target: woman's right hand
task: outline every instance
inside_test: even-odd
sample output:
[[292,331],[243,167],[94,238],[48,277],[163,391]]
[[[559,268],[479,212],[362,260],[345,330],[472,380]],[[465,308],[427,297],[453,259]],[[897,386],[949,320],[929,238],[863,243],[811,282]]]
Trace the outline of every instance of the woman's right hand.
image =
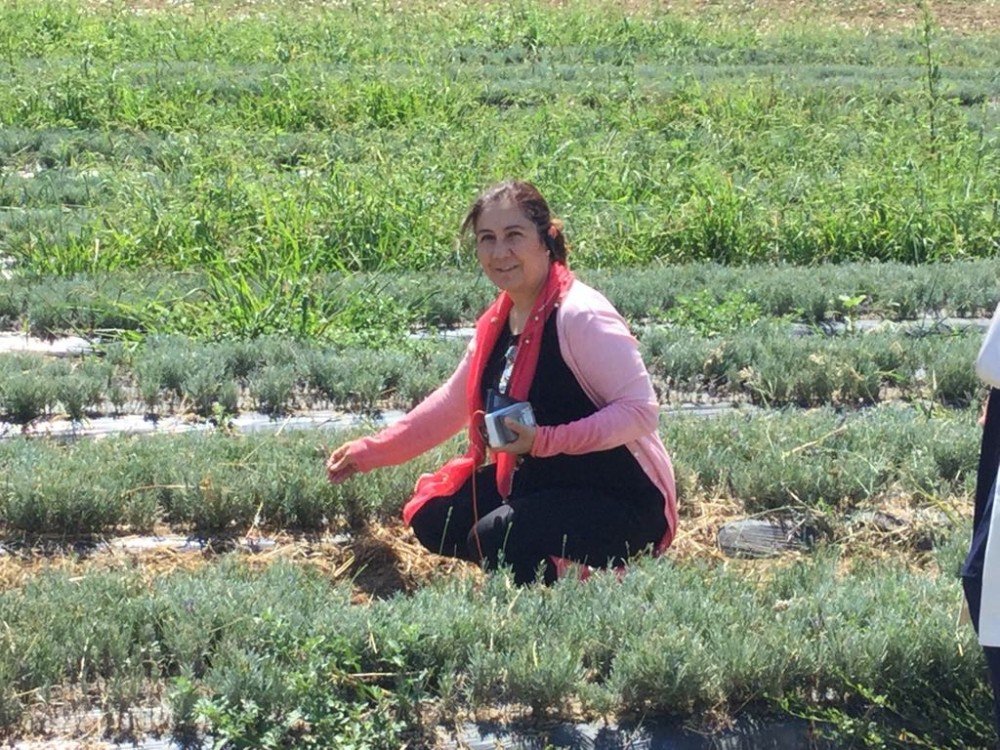
[[355,459],[351,454],[351,450],[354,445],[354,441],[343,444],[332,452],[326,464],[329,481],[334,484],[338,484],[347,480],[359,472],[359,468]]

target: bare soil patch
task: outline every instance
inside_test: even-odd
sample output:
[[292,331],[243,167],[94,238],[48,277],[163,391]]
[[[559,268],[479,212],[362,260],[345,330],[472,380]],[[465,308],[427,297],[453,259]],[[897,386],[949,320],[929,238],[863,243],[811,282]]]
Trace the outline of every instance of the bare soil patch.
[[[757,29],[794,26],[803,23],[869,32],[896,32],[918,28],[923,22],[923,13],[916,3],[897,0],[836,0],[830,2],[812,0],[620,0],[619,5],[635,13],[656,12],[673,12],[692,17],[746,22]],[[958,34],[973,34],[994,33],[1000,30],[1000,3],[995,0],[942,0],[929,3],[934,26]]]
[[[635,14],[671,12],[683,15],[748,21],[756,27],[787,26],[803,22],[868,32],[905,30],[918,27],[924,18],[916,2],[893,0],[756,0],[595,0],[594,7],[617,6]],[[935,26],[954,33],[965,34],[996,33],[1000,28],[1000,0],[939,0],[930,4]],[[223,15],[237,19],[280,9],[281,5],[270,0],[237,0],[213,5],[210,9],[194,0],[131,0],[125,6],[138,15],[169,13]],[[344,7],[344,0],[317,0],[316,2],[296,4],[298,10]],[[414,6],[428,5],[424,0],[396,0],[394,6],[401,10]],[[89,0],[88,6],[94,9],[105,9],[113,6],[111,0]],[[548,0],[554,6],[565,6],[568,0]],[[478,0],[485,5],[499,0]]]
[[[745,18],[767,26],[784,26],[804,22],[869,32],[890,31],[894,32],[918,28],[923,22],[923,14],[916,2],[902,2],[898,0],[837,0],[830,2],[815,0],[682,0],[673,3],[667,2],[664,6],[682,7],[695,14],[738,19]],[[994,0],[942,0],[929,3],[934,25],[950,32],[961,34],[996,33],[1000,28],[1000,4]]]

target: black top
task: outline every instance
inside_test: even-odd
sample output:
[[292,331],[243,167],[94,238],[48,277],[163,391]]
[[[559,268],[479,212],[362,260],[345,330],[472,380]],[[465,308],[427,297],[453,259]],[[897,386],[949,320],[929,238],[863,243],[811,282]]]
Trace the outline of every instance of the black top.
[[[652,502],[662,507],[663,496],[626,447],[622,445],[615,448],[578,455],[558,454],[545,459],[524,455],[514,475],[512,493],[519,494],[555,487],[586,487],[606,491],[642,505]],[[597,406],[587,396],[564,360],[560,350],[555,314],[551,314],[544,326],[538,362],[529,395],[537,424],[541,426],[565,424],[589,416],[597,411]],[[505,355],[516,338],[505,324],[485,366],[481,386],[485,404],[488,388],[496,389],[505,364]]]

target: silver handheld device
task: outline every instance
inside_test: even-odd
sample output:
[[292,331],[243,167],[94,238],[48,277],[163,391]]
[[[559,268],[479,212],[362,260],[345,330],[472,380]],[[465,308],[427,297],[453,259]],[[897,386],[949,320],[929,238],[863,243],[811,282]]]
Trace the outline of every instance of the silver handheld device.
[[533,410],[529,402],[518,402],[499,409],[485,415],[484,419],[489,445],[494,448],[501,448],[517,439],[517,435],[504,424],[504,418],[509,417],[523,425],[536,426]]

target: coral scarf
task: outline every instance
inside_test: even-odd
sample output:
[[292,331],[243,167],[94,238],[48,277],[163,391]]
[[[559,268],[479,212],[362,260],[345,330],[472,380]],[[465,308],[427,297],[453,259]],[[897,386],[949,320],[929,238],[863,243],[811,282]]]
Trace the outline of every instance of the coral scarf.
[[[502,292],[477,321],[475,332],[475,343],[466,390],[469,413],[469,449],[464,455],[451,460],[433,474],[424,474],[418,479],[414,494],[403,508],[403,519],[407,525],[425,503],[432,498],[453,495],[487,458],[487,448],[481,430],[483,410],[482,387],[483,372],[513,305],[507,292]],[[561,262],[553,262],[545,284],[539,294],[519,338],[517,353],[511,374],[508,395],[516,400],[527,400],[537,365],[544,325],[572,284],[575,275]],[[496,481],[500,495],[506,498],[510,493],[517,455],[496,451]]]

